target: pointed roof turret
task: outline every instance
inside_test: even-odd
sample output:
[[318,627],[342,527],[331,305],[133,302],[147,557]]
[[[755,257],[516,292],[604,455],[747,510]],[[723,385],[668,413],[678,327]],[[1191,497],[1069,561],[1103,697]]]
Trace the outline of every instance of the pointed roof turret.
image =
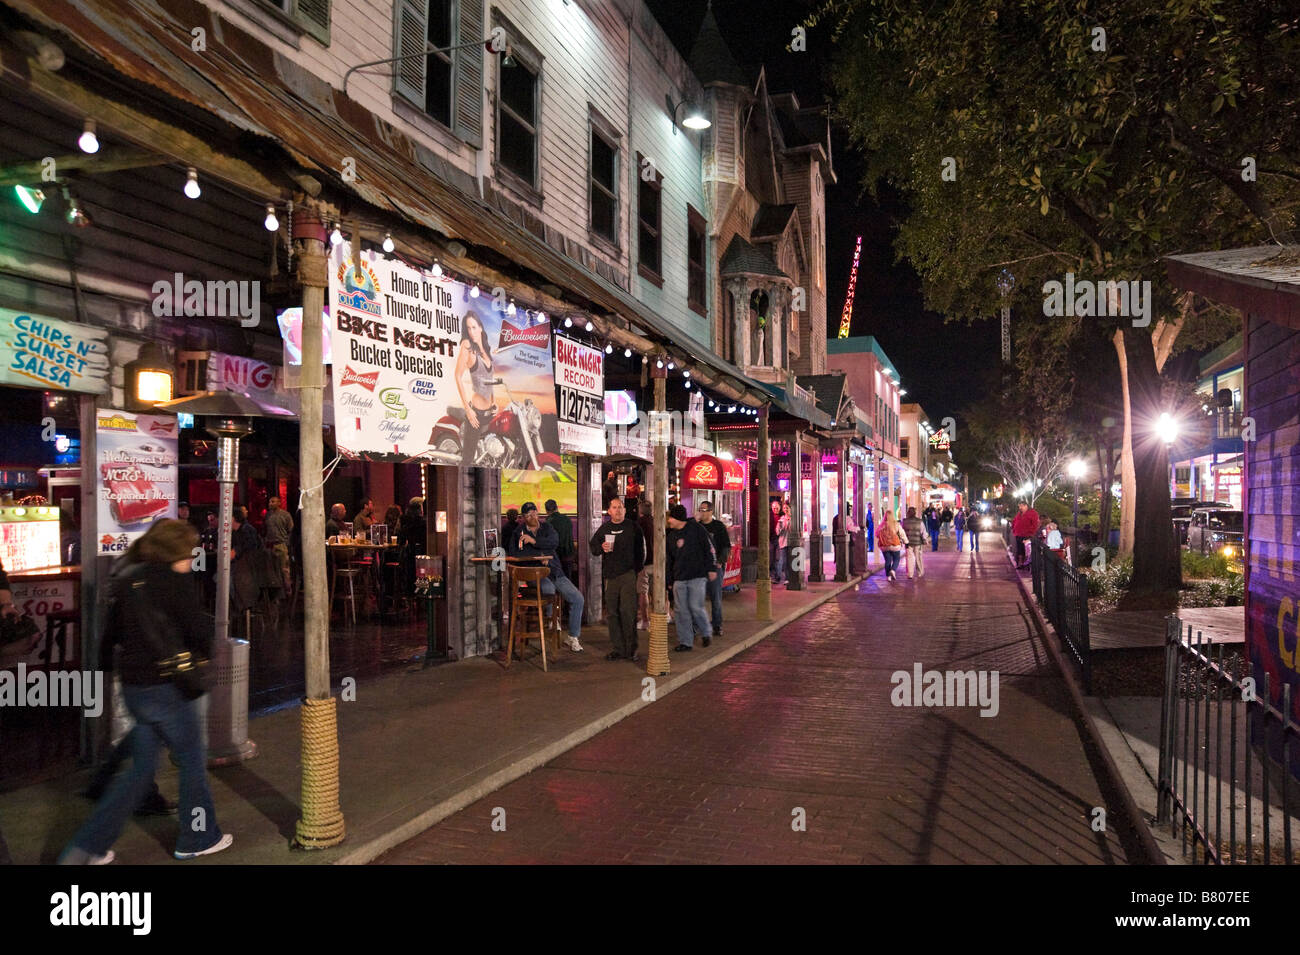
[[748,87],[749,80],[745,72],[735,59],[721,34],[710,0],[689,57],[690,66],[702,85],[718,82]]

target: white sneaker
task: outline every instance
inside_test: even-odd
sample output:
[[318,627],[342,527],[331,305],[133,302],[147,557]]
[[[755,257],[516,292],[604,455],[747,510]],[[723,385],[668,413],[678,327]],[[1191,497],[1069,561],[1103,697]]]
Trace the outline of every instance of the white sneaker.
[[174,858],[181,860],[186,860],[208,855],[216,854],[230,847],[233,843],[233,835],[229,833],[225,833],[219,841],[209,848],[195,852],[186,853],[178,850],[174,852]]
[[583,648],[580,643],[579,639],[575,637],[570,636],[565,639],[566,646],[573,652],[582,652]]

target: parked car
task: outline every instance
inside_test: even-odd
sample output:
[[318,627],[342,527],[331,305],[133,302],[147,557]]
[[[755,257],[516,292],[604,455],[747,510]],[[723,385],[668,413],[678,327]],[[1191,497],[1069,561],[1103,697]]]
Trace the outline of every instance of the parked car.
[[1192,512],[1199,508],[1228,508],[1232,507],[1228,503],[1189,500],[1184,498],[1176,498],[1171,502],[1174,528],[1177,540],[1180,545],[1186,544],[1188,540],[1188,526],[1190,522]]
[[1192,512],[1188,530],[1187,546],[1189,550],[1207,555],[1222,551],[1229,558],[1240,558],[1244,539],[1244,520],[1242,511],[1215,507],[1201,507]]

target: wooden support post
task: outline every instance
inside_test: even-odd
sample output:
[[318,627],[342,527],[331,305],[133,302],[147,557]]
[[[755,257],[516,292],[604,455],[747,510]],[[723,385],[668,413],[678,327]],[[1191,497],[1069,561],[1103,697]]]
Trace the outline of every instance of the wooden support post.
[[849,574],[849,542],[847,512],[847,483],[849,476],[847,467],[848,441],[841,438],[838,454],[838,533],[833,533],[833,543],[836,569],[834,580],[838,582],[847,582]]

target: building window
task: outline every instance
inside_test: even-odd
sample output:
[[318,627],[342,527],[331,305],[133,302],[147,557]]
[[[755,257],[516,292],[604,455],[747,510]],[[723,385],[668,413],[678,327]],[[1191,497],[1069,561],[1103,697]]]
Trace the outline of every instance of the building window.
[[468,0],[396,0],[394,54],[405,58],[393,63],[394,93],[471,145],[482,145],[482,49],[476,45],[453,50],[464,36],[479,36],[482,32],[482,13],[480,8]]
[[910,448],[910,440],[907,436],[900,439],[900,457],[904,460],[909,460]]
[[497,161],[500,167],[518,178],[529,187],[539,190],[538,171],[538,136],[540,59],[531,56],[512,38],[512,66],[505,65],[505,57],[498,57],[497,122]]
[[593,108],[590,115],[589,172],[590,230],[592,235],[617,246],[619,223],[618,186],[619,151],[616,137]]
[[662,175],[650,160],[638,153],[638,269],[642,275],[662,287],[662,262],[661,221]]
[[325,45],[329,46],[330,18],[330,0],[255,0],[258,6],[271,10],[281,15],[302,32],[306,33]]
[[689,204],[687,208],[688,228],[687,257],[688,261],[688,305],[700,315],[707,316],[706,285],[706,219]]

